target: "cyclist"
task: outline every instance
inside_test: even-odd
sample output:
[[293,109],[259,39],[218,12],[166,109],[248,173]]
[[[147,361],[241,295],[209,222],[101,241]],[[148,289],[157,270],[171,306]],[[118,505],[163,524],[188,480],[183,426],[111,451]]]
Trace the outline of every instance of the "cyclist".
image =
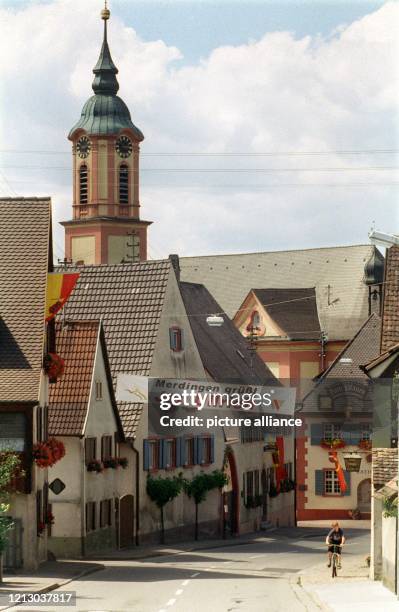
[[[331,566],[332,553],[334,552],[334,545],[338,545],[342,547],[345,542],[344,534],[337,521],[332,523],[332,527],[328,534],[326,538],[326,543],[328,546],[328,567],[332,567]],[[341,557],[342,549],[341,547],[338,557],[338,569],[341,569]]]

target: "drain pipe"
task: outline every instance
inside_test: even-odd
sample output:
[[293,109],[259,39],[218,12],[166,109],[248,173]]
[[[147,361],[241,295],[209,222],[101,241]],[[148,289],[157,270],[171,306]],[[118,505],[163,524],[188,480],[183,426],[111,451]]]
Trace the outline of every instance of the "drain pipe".
[[135,513],[135,544],[138,546],[140,542],[139,540],[140,520],[140,500],[139,496],[140,492],[140,471],[139,458],[140,456],[138,451],[134,445],[134,439],[131,444],[132,449],[135,455],[136,479],[136,493],[135,498],[136,496]]

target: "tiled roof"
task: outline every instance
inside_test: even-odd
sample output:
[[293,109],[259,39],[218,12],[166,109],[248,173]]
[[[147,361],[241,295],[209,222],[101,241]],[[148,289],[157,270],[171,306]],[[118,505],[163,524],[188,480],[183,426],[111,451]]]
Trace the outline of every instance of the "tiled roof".
[[49,258],[51,218],[51,200],[47,198],[0,198],[0,401],[37,401],[39,396],[39,387],[43,353],[43,343],[45,308],[45,299]]
[[330,340],[349,340],[368,316],[368,288],[364,283],[365,266],[376,248],[371,245],[356,245],[352,246],[229,255],[221,255],[193,257],[184,257],[180,259],[181,275],[182,280],[204,284],[229,316],[233,317],[248,293],[253,287],[296,288],[316,287],[318,313],[322,329],[327,332]]
[[398,476],[398,448],[378,448],[372,450],[372,466],[373,484],[377,486],[384,485]]
[[381,344],[381,353],[385,352],[392,346],[399,343],[399,246],[393,246],[387,250],[383,305]]
[[379,343],[381,324],[380,316],[372,314],[365,322],[354,336],[337,356],[330,366],[318,377],[315,386],[303,399],[303,410],[306,411],[316,407],[318,394],[323,393],[323,383],[325,389],[330,388],[329,381],[333,384],[339,380],[368,380],[367,374],[363,371],[362,366],[376,357],[379,351]]
[[[163,303],[170,273],[172,269],[170,260],[144,262],[135,264],[101,265],[79,267],[80,276],[77,284],[64,310],[67,319],[76,320],[98,320],[101,316],[110,366],[114,386],[118,372],[131,373],[146,376],[150,373]],[[136,404],[123,405],[120,412],[125,434],[135,431],[142,408]]]
[[97,345],[98,344],[100,321],[71,321],[64,325],[58,322],[56,328],[56,340],[57,352],[65,361],[65,369],[62,377],[54,384],[50,384],[49,395],[49,434],[54,435],[77,436],[82,435],[88,408]]
[[216,381],[244,383],[248,384],[273,383],[278,382],[271,372],[256,353],[251,356],[248,343],[228,317],[223,314],[224,322],[220,327],[210,327],[206,321],[206,315],[220,312],[221,308],[210,293],[203,285],[192,283],[180,282],[181,293],[186,309],[194,336],[204,367]]
[[272,319],[286,334],[289,338],[296,339],[320,339],[320,324],[317,309],[316,293],[314,288],[283,288],[281,289],[271,288],[269,289],[253,289],[254,293]]

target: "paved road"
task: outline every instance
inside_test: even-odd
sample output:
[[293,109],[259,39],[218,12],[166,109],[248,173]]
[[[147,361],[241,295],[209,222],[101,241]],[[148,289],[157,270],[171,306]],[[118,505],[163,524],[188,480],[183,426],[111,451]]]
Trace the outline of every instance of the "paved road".
[[[296,585],[295,573],[319,563],[325,553],[323,542],[326,530],[314,529],[287,530],[281,529],[251,543],[230,545],[220,548],[210,548],[193,552],[136,560],[105,561],[106,568],[70,584],[65,588],[78,592],[76,608],[63,608],[66,612],[76,610],[83,612],[105,611],[110,612],[264,612],[303,612],[315,609],[303,599],[302,589]],[[345,530],[349,541],[348,554],[366,553],[369,545],[369,533],[357,530],[351,533]],[[29,611],[38,610],[50,612],[62,608],[46,607],[29,607]],[[26,612],[28,607],[11,609]]]

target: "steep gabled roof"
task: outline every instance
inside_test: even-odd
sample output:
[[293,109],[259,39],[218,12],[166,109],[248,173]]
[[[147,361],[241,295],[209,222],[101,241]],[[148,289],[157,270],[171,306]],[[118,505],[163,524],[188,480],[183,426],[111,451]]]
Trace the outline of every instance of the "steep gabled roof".
[[372,459],[373,481],[374,486],[379,486],[384,485],[398,476],[398,448],[378,448],[372,450]]
[[315,382],[315,387],[303,398],[302,403],[304,412],[305,411],[315,405],[317,392],[321,390],[323,383],[328,383],[328,381],[347,380],[369,380],[362,367],[366,363],[378,355],[379,351],[379,342],[381,326],[381,321],[378,315],[372,314],[364,323],[354,336],[342,350],[331,364],[322,374],[318,376]]
[[254,253],[190,257],[180,258],[181,276],[182,280],[204,284],[230,318],[234,316],[246,296],[253,287],[296,288],[316,287],[318,313],[322,330],[326,331],[330,340],[349,340],[368,316],[368,288],[364,282],[365,266],[376,249],[373,245],[356,245],[350,246]]
[[321,329],[317,309],[316,293],[314,288],[271,288],[267,289],[252,289],[255,295],[271,318],[285,333],[288,338],[293,339],[319,339]]
[[219,327],[210,327],[206,321],[207,316],[221,311],[219,304],[203,285],[194,283],[180,282],[180,290],[192,330],[204,367],[215,380],[221,382],[234,382],[246,384],[276,383],[278,381],[256,353],[251,356],[248,343],[228,317],[223,315],[224,323]]
[[[77,268],[80,273],[78,282],[64,310],[65,320],[102,320],[113,383],[115,389],[117,373],[122,372],[149,376],[169,275],[172,270],[170,260],[162,260],[128,264],[87,266]],[[126,436],[132,437],[136,430],[142,409],[142,404],[117,404]]]
[[37,402],[39,397],[39,389],[43,355],[45,302],[48,270],[51,263],[51,198],[0,198],[0,205],[0,401],[18,401]]
[[65,368],[63,376],[55,383],[49,385],[49,435],[82,436],[88,409],[97,347],[99,338],[100,322],[96,321],[69,321],[66,325],[56,324],[56,342],[57,352],[65,361]]
[[393,246],[387,250],[385,274],[385,279],[383,297],[382,329],[381,336],[381,352],[383,353],[399,342],[399,284],[398,280],[399,276],[399,246]]
[[97,350],[97,346],[101,345],[111,402],[119,431],[122,435],[122,428],[115,401],[103,327],[100,321],[69,321],[65,325],[58,321],[56,328],[56,340],[57,352],[65,361],[65,369],[62,377],[54,384],[50,384],[49,397],[49,435],[80,436],[84,434],[84,428],[88,412]]

